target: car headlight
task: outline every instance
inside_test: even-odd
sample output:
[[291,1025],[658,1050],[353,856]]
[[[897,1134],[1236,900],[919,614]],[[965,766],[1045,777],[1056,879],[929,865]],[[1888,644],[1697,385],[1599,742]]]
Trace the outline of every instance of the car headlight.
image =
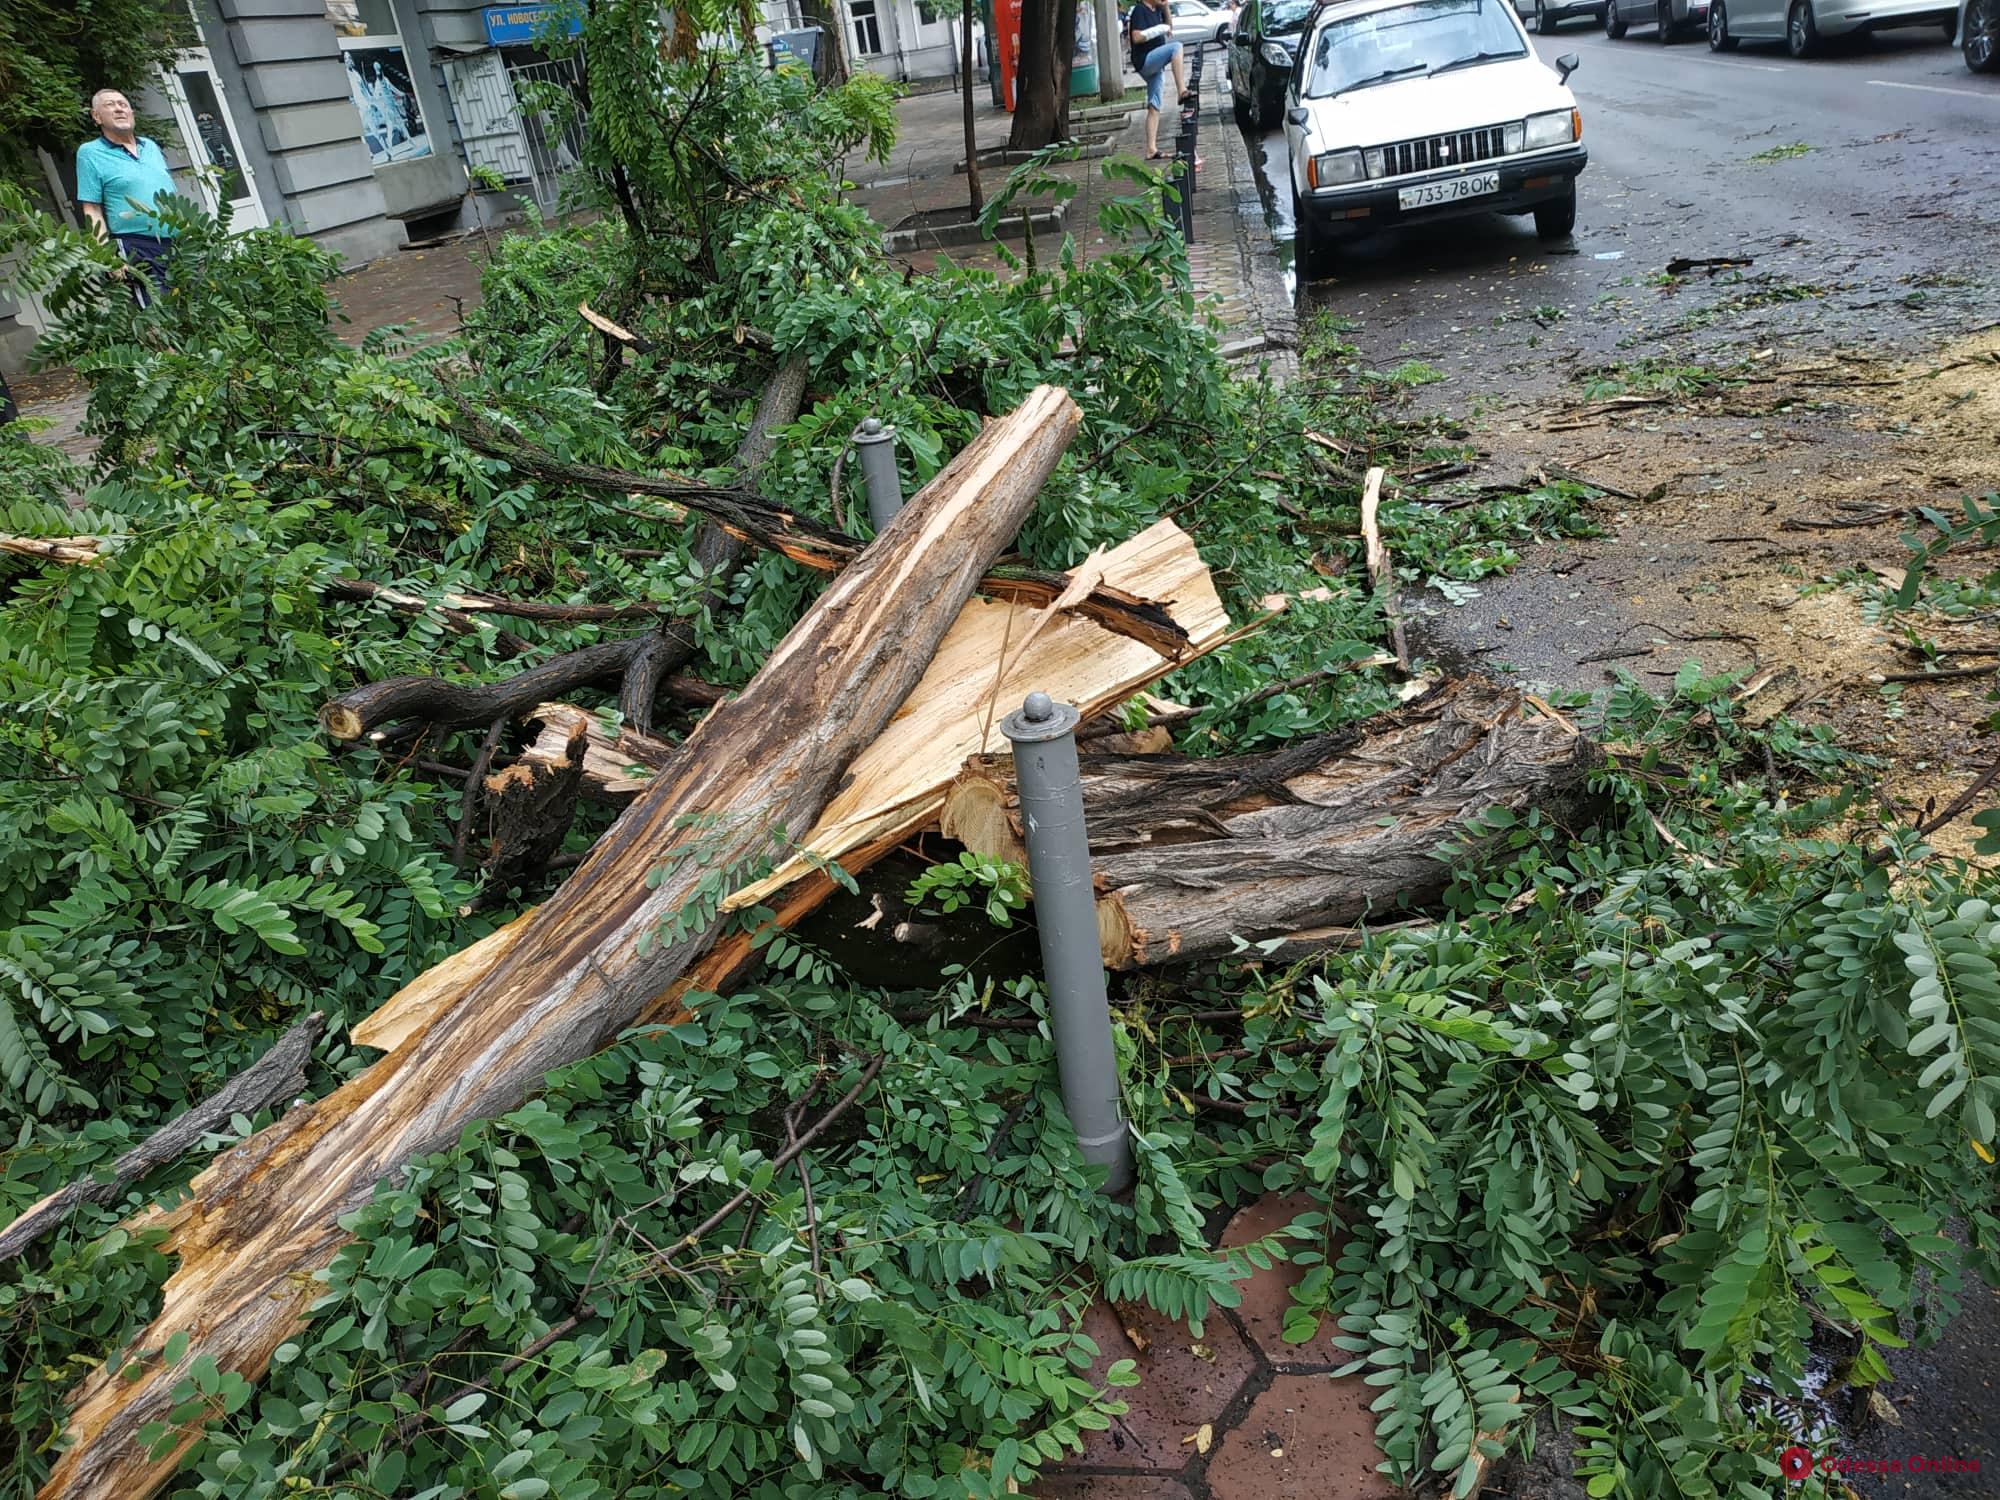
[[1536,114],[1524,120],[1525,136],[1524,148],[1531,150],[1571,142],[1578,138],[1580,131],[1580,113],[1575,110],[1561,110]]
[[1514,121],[1504,126],[1504,150],[1506,154],[1515,154],[1523,151],[1526,132],[1526,121]]
[[1389,174],[1385,170],[1383,148],[1367,148],[1363,153],[1364,168],[1367,178],[1379,178]]
[[1263,58],[1267,64],[1273,67],[1289,69],[1293,61],[1291,53],[1284,47],[1276,43],[1266,42],[1260,49]]
[[1316,155],[1309,160],[1308,175],[1309,186],[1319,188],[1348,184],[1364,180],[1366,174],[1361,151],[1351,149]]

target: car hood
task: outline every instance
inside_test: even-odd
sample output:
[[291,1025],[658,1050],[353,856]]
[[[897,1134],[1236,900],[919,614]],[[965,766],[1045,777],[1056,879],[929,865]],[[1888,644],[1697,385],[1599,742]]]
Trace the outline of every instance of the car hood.
[[1329,98],[1303,101],[1310,117],[1306,132],[1314,150],[1361,147],[1427,135],[1469,130],[1517,119],[1540,112],[1574,107],[1574,97],[1551,69],[1532,56],[1470,67],[1439,75],[1420,76],[1356,90]]

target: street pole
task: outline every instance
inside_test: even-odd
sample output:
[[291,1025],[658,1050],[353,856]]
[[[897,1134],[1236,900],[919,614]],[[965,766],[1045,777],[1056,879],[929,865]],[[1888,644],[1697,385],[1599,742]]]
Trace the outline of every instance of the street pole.
[[1012,745],[1062,1098],[1085,1162],[1106,1167],[1105,1192],[1118,1193],[1133,1179],[1130,1131],[1123,1114],[1096,911],[1074,733],[1080,711],[1039,691],[1030,693],[1021,710],[1007,716],[1000,726]]

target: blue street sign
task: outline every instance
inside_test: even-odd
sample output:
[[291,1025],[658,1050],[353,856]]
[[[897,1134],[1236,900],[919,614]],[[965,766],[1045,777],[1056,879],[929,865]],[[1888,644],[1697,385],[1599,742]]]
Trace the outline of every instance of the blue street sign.
[[[547,5],[489,6],[482,11],[482,18],[489,45],[498,46],[534,43],[549,32],[547,19],[555,8]],[[574,36],[581,31],[581,16],[574,10],[569,10],[560,17],[561,34]]]

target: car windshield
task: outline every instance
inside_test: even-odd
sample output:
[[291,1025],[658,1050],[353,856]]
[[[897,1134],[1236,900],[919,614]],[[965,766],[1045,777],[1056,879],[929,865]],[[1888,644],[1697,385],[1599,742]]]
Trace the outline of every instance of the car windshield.
[[1295,35],[1301,32],[1316,6],[1318,0],[1278,0],[1266,8],[1263,29],[1266,36],[1280,36]]
[[1510,0],[1416,0],[1408,4],[1330,20],[1317,34],[1302,95],[1307,98],[1326,98],[1359,88],[1488,61],[1517,58],[1528,54],[1517,27],[1503,9]]

